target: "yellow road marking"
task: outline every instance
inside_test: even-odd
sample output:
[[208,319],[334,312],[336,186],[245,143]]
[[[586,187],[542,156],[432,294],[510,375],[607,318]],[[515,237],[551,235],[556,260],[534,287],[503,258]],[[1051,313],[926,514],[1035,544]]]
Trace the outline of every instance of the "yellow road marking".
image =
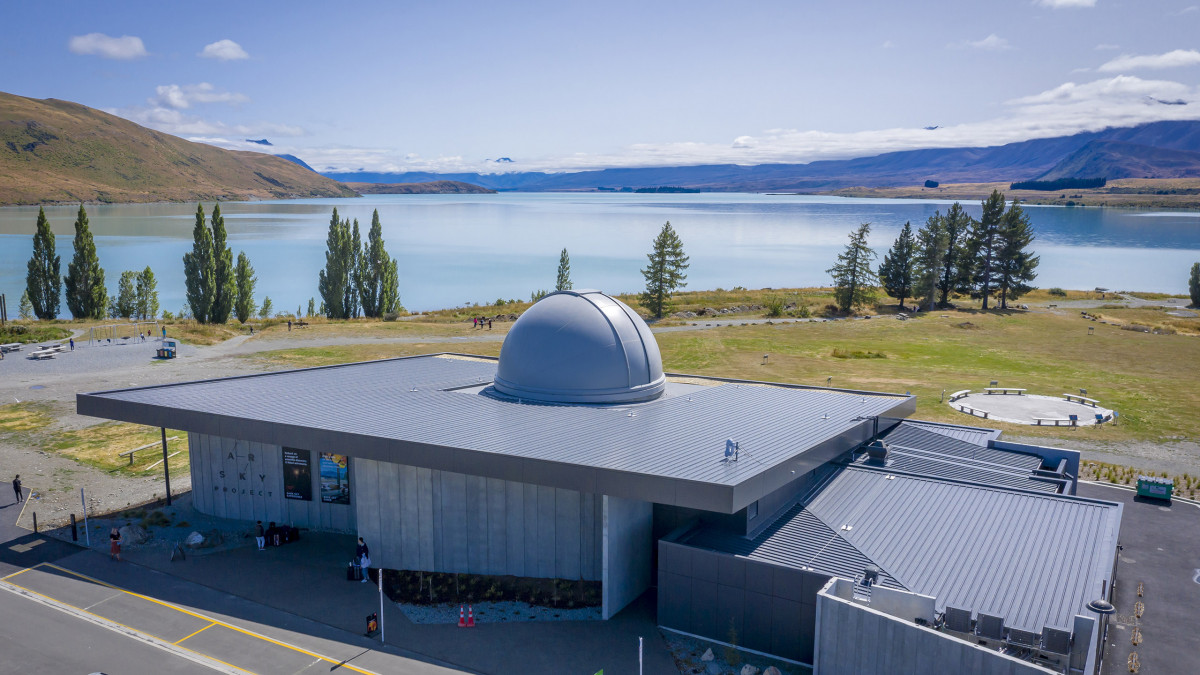
[[[53,603],[67,606],[82,612],[102,621],[118,626],[136,634],[146,636],[158,640],[162,638],[145,633],[113,619],[100,615],[58,599],[46,595],[7,580],[10,576],[16,576],[19,572],[7,576],[2,579],[6,583]],[[204,653],[190,649],[179,644],[179,648],[190,652],[199,656],[251,675],[258,675],[253,672],[226,662]],[[93,580],[111,588],[117,588],[97,580]],[[46,563],[42,563],[34,567],[39,567],[44,565],[53,566]],[[34,568],[28,568],[20,572],[28,571]]]
[[210,623],[206,626],[173,643],[173,644],[177,645],[198,634],[218,624],[215,621]]
[[[215,624],[245,635],[274,644],[281,647],[307,655],[319,660],[327,662],[364,675],[376,675],[378,674],[333,659],[285,642],[238,627],[163,601],[115,586],[106,582],[56,565],[52,563],[43,563],[43,565],[77,577],[127,594],[147,601]],[[123,626],[137,632],[135,629]],[[188,649],[181,644],[181,648]],[[35,593],[29,589],[24,589]]]
[[24,569],[23,569],[0,578],[0,581],[4,581],[9,579],[42,566],[45,563],[39,563],[35,565]]

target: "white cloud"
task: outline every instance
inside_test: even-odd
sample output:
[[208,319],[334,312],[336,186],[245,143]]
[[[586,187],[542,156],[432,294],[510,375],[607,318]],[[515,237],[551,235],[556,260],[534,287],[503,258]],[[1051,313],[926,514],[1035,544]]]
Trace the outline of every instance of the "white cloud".
[[249,55],[239,44],[229,39],[223,39],[207,45],[196,55],[203,58],[211,58],[226,61],[248,59]]
[[113,37],[100,33],[92,33],[85,35],[71,37],[68,43],[69,50],[73,53],[83,55],[94,55],[116,60],[130,60],[146,56],[147,52],[142,40],[138,37],[130,36]]
[[1175,13],[1177,15],[1184,15],[1200,11],[1200,6],[1195,5],[1191,5],[1184,8]]
[[138,106],[119,109],[109,109],[105,111],[147,127],[181,137],[216,137],[231,136],[235,137],[270,136],[297,137],[306,135],[306,131],[299,126],[265,122],[246,124],[228,124],[187,115],[179,109],[153,105],[149,107]]
[[1106,43],[1100,43],[1093,48],[1097,51],[1109,51],[1119,49],[1119,45]]
[[949,46],[953,48],[972,48],[990,51],[1000,51],[1012,48],[1007,39],[1000,37],[993,33],[980,40],[972,41],[965,41],[957,43],[953,43]]
[[1096,0],[1035,0],[1036,4],[1054,9],[1071,8],[1091,8],[1096,6]]
[[1166,53],[1154,55],[1122,55],[1100,66],[1098,70],[1104,72],[1118,72],[1139,69],[1159,69],[1188,66],[1200,64],[1200,51],[1178,49]]
[[179,109],[186,109],[197,103],[228,103],[237,104],[249,101],[248,97],[241,93],[217,91],[210,83],[203,82],[198,84],[186,85],[161,85],[156,88],[156,95],[147,100],[151,105]]

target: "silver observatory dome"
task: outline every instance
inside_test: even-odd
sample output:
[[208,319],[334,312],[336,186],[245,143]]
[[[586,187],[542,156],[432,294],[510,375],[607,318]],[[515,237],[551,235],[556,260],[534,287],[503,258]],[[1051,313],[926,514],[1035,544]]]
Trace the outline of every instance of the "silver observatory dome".
[[644,321],[627,305],[596,290],[553,292],[536,303],[515,322],[503,343],[494,388],[502,394],[521,399],[560,403],[626,403],[650,400],[662,394],[666,384],[657,343]]

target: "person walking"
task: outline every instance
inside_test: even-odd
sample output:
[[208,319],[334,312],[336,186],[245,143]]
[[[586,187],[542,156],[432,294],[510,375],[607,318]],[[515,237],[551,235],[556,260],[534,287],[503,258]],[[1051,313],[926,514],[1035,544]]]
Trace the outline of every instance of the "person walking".
[[166,335],[166,325],[162,326],[162,338],[165,339]]
[[72,336],[70,339],[69,337],[70,350],[74,352],[75,346],[74,340]]
[[488,330],[491,330],[492,328],[492,319],[488,319],[487,324]]
[[119,562],[120,560],[122,538],[119,529],[115,526],[111,528],[110,535],[110,558]]
[[259,552],[265,550],[265,532],[261,520],[256,521],[255,537]]
[[356,547],[356,559],[359,561],[363,577],[361,581],[363,584],[369,580],[369,567],[371,563],[369,555],[369,549],[362,537],[359,537]]
[[12,483],[13,489],[18,503],[23,500],[22,489],[22,485],[19,474],[14,477]]

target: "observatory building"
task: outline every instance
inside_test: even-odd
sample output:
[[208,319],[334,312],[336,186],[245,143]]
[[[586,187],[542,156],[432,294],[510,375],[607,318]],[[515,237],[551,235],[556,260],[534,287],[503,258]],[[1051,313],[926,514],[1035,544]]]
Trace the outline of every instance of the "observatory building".
[[84,394],[76,398],[80,414],[188,431],[194,506],[215,516],[361,534],[371,543],[375,566],[392,569],[600,581],[605,619],[653,588],[660,626],[722,642],[735,630],[739,646],[814,665],[818,673],[883,672],[1096,673],[1106,631],[1122,506],[1074,496],[1080,456],[1072,451],[1008,443],[994,430],[913,421],[913,396],[664,373],[655,337],[634,310],[604,293],[583,290],[551,293],[524,313],[507,334],[499,359],[457,354],[440,354]]

